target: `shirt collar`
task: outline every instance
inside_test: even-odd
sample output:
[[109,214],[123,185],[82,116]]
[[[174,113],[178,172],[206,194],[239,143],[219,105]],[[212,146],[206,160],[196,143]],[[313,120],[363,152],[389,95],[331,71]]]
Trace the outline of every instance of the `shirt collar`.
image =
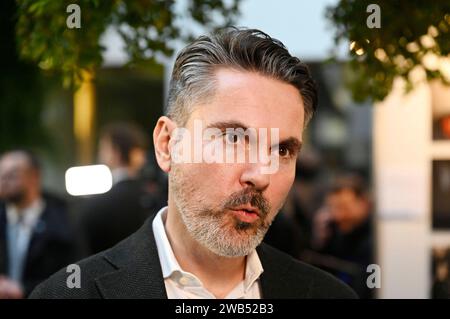
[[160,209],[153,221],[152,226],[157,247],[160,262],[162,269],[164,279],[170,277],[173,273],[178,271],[182,271],[181,267],[175,257],[166,233],[165,231],[164,222],[167,210],[167,206]]
[[[165,230],[164,223],[167,212],[167,206],[161,209],[154,218],[152,225],[158,252],[160,262],[162,269],[164,279],[171,277],[179,278],[181,274],[187,275],[192,278],[191,282],[195,285],[197,285],[196,281],[200,282],[194,275],[183,271],[180,266],[173,252]],[[244,282],[244,291],[247,292],[255,281],[257,280],[263,272],[263,268],[256,250],[253,250],[247,257],[246,262],[246,266]]]
[[260,276],[263,272],[264,271],[261,262],[257,253],[255,249],[247,256],[246,263],[246,268],[244,282],[244,290],[246,294],[247,292],[253,284]]
[[29,206],[25,208],[20,210],[14,205],[9,204],[6,209],[7,211],[7,219],[9,224],[14,225],[20,222],[21,224],[31,228],[33,228],[36,224],[44,209],[45,205],[44,201],[42,199],[38,199],[33,202]]

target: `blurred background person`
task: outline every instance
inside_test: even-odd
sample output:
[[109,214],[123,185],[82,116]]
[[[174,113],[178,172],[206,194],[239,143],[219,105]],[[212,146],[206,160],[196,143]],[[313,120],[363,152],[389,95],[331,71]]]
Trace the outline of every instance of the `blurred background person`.
[[41,184],[41,168],[37,157],[29,151],[23,150],[15,150],[3,154],[0,158],[0,298],[19,298],[26,297],[36,285],[58,270],[79,258],[76,242],[64,201],[54,196],[42,193]]
[[372,220],[372,209],[365,183],[361,177],[355,175],[338,177],[326,193],[323,205],[319,211],[315,214],[313,222],[313,238],[312,246],[315,251],[323,255],[322,258],[316,258],[316,263],[321,260],[322,268],[329,271],[348,284],[356,291],[361,298],[372,298],[372,293],[366,284],[367,274],[367,266],[373,263],[374,259]]
[[144,222],[150,213],[165,205],[164,196],[154,174],[154,170],[147,166],[146,156],[148,144],[147,135],[138,127],[128,123],[111,123],[104,128],[100,135],[98,156],[100,163],[107,165],[111,170],[113,178],[113,185],[110,191],[103,194],[90,196],[81,204],[80,208],[75,210],[79,217],[79,225],[84,237],[86,253],[91,255],[111,247],[137,230]]

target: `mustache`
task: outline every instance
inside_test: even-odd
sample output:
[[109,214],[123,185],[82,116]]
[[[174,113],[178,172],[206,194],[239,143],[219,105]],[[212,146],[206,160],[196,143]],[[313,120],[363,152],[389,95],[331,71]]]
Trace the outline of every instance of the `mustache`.
[[267,216],[271,208],[269,203],[262,194],[262,193],[253,189],[244,189],[246,190],[236,192],[230,195],[230,196],[224,205],[224,209],[232,209],[235,207],[242,205],[249,204],[254,207],[258,208],[262,217]]

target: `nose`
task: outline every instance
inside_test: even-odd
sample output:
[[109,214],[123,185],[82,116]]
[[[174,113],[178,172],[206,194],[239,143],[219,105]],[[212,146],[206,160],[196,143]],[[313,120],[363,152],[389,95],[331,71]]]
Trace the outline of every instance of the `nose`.
[[267,188],[270,183],[270,174],[264,174],[260,164],[247,164],[240,177],[240,181],[241,185],[248,187],[252,187],[259,191],[263,191]]

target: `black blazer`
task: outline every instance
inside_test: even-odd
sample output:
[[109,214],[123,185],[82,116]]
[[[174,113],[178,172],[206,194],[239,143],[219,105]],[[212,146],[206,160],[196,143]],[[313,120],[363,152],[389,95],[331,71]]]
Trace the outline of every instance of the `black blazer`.
[[[34,289],[36,285],[43,281],[62,267],[78,259],[79,253],[77,242],[74,237],[66,208],[65,202],[54,197],[44,196],[45,204],[45,208],[39,219],[31,237],[24,267],[23,280],[24,292],[26,296]],[[5,205],[0,202],[0,274],[8,274],[8,248],[6,236],[7,222]]]
[[[38,286],[32,293],[30,298],[149,298],[166,299],[167,297],[156,245],[152,228],[153,214],[138,231],[112,248],[83,260],[78,263],[81,273],[81,288],[67,288],[66,281],[70,274],[63,269]],[[356,298],[355,294],[350,288],[327,273],[298,261],[266,244],[261,244],[257,249],[264,271],[260,278],[263,298]]]

